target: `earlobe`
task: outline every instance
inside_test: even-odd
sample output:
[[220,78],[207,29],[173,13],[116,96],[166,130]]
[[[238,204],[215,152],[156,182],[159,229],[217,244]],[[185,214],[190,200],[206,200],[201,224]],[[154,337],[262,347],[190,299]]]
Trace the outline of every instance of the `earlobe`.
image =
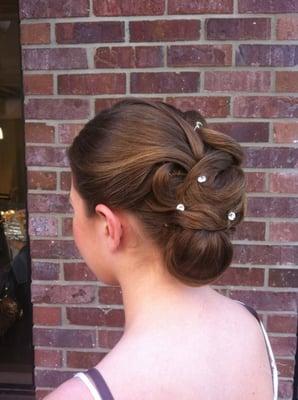
[[122,227],[118,217],[113,214],[107,218],[107,238],[109,246],[111,251],[114,251],[118,249],[120,244],[122,233]]
[[105,226],[104,230],[108,245],[111,251],[115,251],[119,247],[122,235],[122,228],[121,223],[118,216],[110,209],[106,206],[102,204],[98,204],[95,209],[97,214],[101,214],[101,216],[105,218]]

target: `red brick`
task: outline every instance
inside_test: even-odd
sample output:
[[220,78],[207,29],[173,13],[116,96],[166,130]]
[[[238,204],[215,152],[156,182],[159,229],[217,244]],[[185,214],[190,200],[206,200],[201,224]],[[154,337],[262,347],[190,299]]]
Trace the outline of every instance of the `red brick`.
[[66,190],[66,191],[70,190],[71,186],[71,174],[70,172],[62,171],[60,177],[60,184],[61,190]]
[[232,61],[232,50],[231,45],[174,45],[172,46],[168,46],[167,54],[168,60],[168,66],[173,67],[182,67],[205,66],[227,66],[231,65]]
[[94,59],[96,69],[97,68],[130,68],[135,67],[135,52],[133,47],[102,47],[97,49]]
[[206,20],[206,38],[210,40],[247,40],[270,39],[271,35],[271,22],[269,18],[214,18]]
[[66,304],[89,304],[94,302],[95,298],[95,286],[81,285],[72,286],[62,285],[41,285],[33,284],[31,287],[31,295],[33,303],[38,303],[55,304],[59,303]]
[[74,138],[80,131],[84,126],[84,124],[79,124],[74,123],[70,124],[59,124],[58,127],[58,139],[59,143],[66,144],[71,144]]
[[59,99],[53,98],[51,99],[29,99],[25,105],[25,117],[27,120],[34,119],[51,119],[58,120],[85,119],[89,117],[89,101],[84,99]]
[[40,349],[36,348],[35,347],[34,356],[34,365],[38,367],[51,367],[55,368],[63,366],[62,365],[62,352],[57,350]]
[[55,138],[54,137],[55,128],[44,123],[32,123],[26,122],[25,125],[25,131],[26,143],[53,143]]
[[244,148],[245,156],[245,167],[250,168],[295,168],[297,165],[298,148],[279,147],[281,148],[266,147],[264,148],[251,147]]
[[56,388],[64,382],[69,379],[73,377],[74,373],[73,371],[65,371],[57,370],[49,369],[51,370],[44,369],[40,369],[36,368],[35,371],[35,384],[37,387],[40,386],[47,387]]
[[34,171],[30,170],[28,171],[27,172],[27,184],[29,189],[50,190],[55,190],[57,185],[57,179],[56,172],[42,171]]
[[277,23],[276,27],[277,31],[276,33],[277,39],[282,40],[293,40],[298,39],[298,16],[281,16],[277,19]]
[[98,21],[96,22],[86,22],[66,23],[56,24],[56,37],[57,43],[67,44],[78,43],[95,43],[118,42],[124,42],[124,22],[116,21]]
[[293,315],[269,315],[267,321],[267,328],[268,332],[277,333],[285,333],[289,334],[291,333],[295,334],[296,333],[297,325],[297,315],[295,314]]
[[54,76],[50,75],[32,74],[34,75],[23,75],[23,84],[24,94],[27,95],[48,95],[53,94],[53,77]]
[[89,269],[85,263],[76,263],[66,262],[68,263],[64,263],[64,277],[66,281],[96,281],[97,279],[93,272]]
[[277,122],[273,124],[274,141],[277,143],[298,143],[298,123],[293,122],[285,123],[282,122],[278,123]]
[[265,173],[261,172],[246,172],[246,179],[247,191],[250,192],[261,192],[265,191]]
[[298,72],[282,71],[284,72],[276,72],[276,91],[279,92],[297,92],[298,90]]
[[175,41],[200,40],[200,21],[196,20],[178,20],[165,20],[143,21],[129,21],[130,42],[140,42],[163,41]]
[[277,368],[279,372],[279,376],[281,377],[285,377],[289,378],[293,377],[294,373],[294,368],[295,366],[294,359],[277,359],[276,362],[277,364]]
[[61,307],[46,307],[34,305],[33,310],[33,321],[35,325],[47,325],[51,326],[56,325],[61,325]]
[[236,51],[236,66],[252,66],[256,67],[261,66],[266,66],[277,67],[288,66],[288,67],[297,65],[297,60],[298,46],[294,45],[288,45],[254,44],[241,44]]
[[39,48],[33,49],[23,49],[22,64],[24,70],[42,70],[79,69],[88,68],[86,49],[80,48]]
[[218,14],[225,13],[229,13],[233,12],[233,0],[224,0],[219,2],[204,0],[194,0],[190,1],[178,0],[168,0],[168,14],[206,14],[213,13]]
[[264,0],[260,1],[252,0],[239,0],[239,13],[270,13],[268,14],[276,13],[288,13],[298,12],[298,6],[296,0],[286,0],[280,1]]
[[164,14],[165,8],[165,4],[164,0],[157,0],[139,1],[135,2],[131,0],[121,1],[123,0],[112,0],[114,1],[106,0],[93,0],[93,8],[95,16],[123,16],[146,15],[160,15]]
[[210,117],[208,118],[217,117],[227,117],[230,113],[230,97],[206,97],[197,97],[167,97],[166,101],[184,111],[191,109],[195,109],[201,113],[205,117]]
[[253,286],[264,286],[264,268],[243,268],[231,267],[226,270],[223,275],[222,275],[217,279],[214,282],[215,285],[231,285],[235,286],[239,285],[248,286],[246,285]]
[[38,23],[34,24],[22,24],[20,25],[21,31],[21,44],[26,45],[31,44],[49,44],[51,40],[50,37],[50,24],[48,23]]
[[207,124],[210,128],[229,135],[239,142],[245,143],[246,142],[268,142],[269,136],[269,123],[257,122],[222,122],[218,123],[213,123]]
[[270,269],[269,272],[269,286],[276,287],[283,287],[281,288],[288,287],[292,287],[297,288],[298,286],[298,273],[297,269],[288,269],[285,268],[281,269]]
[[258,244],[260,245],[234,244],[234,257],[233,262],[239,264],[251,264],[255,265],[260,264],[268,265],[279,264],[284,264],[293,265],[297,264],[298,258],[297,250],[294,246],[290,246],[266,245]]
[[164,61],[163,60],[163,47],[139,46],[135,48],[135,67],[143,68],[154,67],[159,67],[163,66]]
[[101,361],[106,354],[105,352],[89,352],[83,351],[85,352],[75,351],[67,351],[67,367],[71,368],[88,369],[93,367]]
[[288,381],[282,380],[279,381],[278,392],[278,399],[283,400],[292,399],[293,393],[293,381],[292,379]]
[[245,240],[264,241],[265,239],[265,222],[245,221],[240,224],[237,228],[235,234],[233,235],[233,239],[236,240]]
[[120,330],[114,331],[108,330],[98,330],[97,334],[98,338],[98,343],[100,347],[106,347],[104,348],[112,349],[118,342],[122,336],[124,331]]
[[205,72],[205,82],[204,89],[211,91],[229,91],[227,92],[236,91],[238,92],[241,91],[266,92],[270,90],[271,82],[271,76],[270,72],[257,72],[239,71],[227,72],[218,71],[214,72]]
[[62,235],[65,236],[72,236],[72,218],[63,218],[62,223]]
[[33,259],[31,267],[32,275],[33,276],[31,276],[33,280],[58,280],[59,278],[59,265],[58,263],[50,262],[44,262],[34,261]]
[[100,287],[98,291],[98,298],[100,303],[105,304],[122,304],[122,292],[120,287],[117,287],[108,286],[104,287]]
[[269,188],[270,192],[277,193],[294,193],[292,194],[298,193],[298,174],[294,172],[293,173],[285,172],[281,172],[279,173],[273,173],[269,175]]
[[298,217],[298,199],[290,197],[289,198],[285,197],[251,197],[248,199],[247,216],[260,217],[276,217],[280,218],[285,217],[285,218]]
[[120,98],[109,98],[103,99],[105,98],[96,99],[95,102],[95,112],[97,113],[106,108],[110,108],[111,107],[119,101],[125,98],[123,97],[124,98],[118,97]]
[[30,215],[29,220],[29,232],[30,236],[46,236],[53,237],[58,236],[58,221],[56,217],[52,216],[36,216]]
[[80,258],[79,252],[72,241],[62,240],[31,240],[31,254],[32,258],[53,259],[57,259],[61,258],[68,259],[76,259]]
[[286,357],[295,356],[296,344],[296,337],[280,337],[272,336],[271,335],[270,340],[272,347],[273,352],[276,358],[277,357]]
[[115,309],[91,308],[77,308],[73,307],[66,309],[67,315],[67,319],[70,324],[81,325],[99,326],[103,326],[118,327],[123,326],[124,322],[124,311],[121,309]]
[[196,72],[167,72],[145,73],[142,72],[138,73],[131,73],[131,93],[176,93],[178,92],[183,93],[196,92],[198,91],[200,74]]
[[34,338],[34,346],[49,346],[49,344],[53,347],[58,347],[65,348],[63,347],[86,348],[91,348],[95,346],[96,339],[95,336],[95,331],[91,330],[83,329],[81,330],[77,328],[75,329],[66,329],[34,328],[33,332]]
[[49,167],[54,166],[68,166],[68,160],[65,148],[46,147],[36,146],[27,146],[26,151],[26,162],[28,166],[45,166]]
[[230,297],[234,299],[240,300],[256,309],[258,311],[291,311],[296,312],[297,308],[297,304],[298,296],[295,292],[259,291],[258,292],[254,290],[227,289],[225,292]]
[[58,90],[59,94],[73,94],[77,95],[86,94],[92,95],[97,94],[124,94],[126,90],[126,79],[125,74],[107,73],[103,73],[101,74],[82,74],[78,75],[74,74],[70,75],[62,75],[58,76]]
[[66,2],[61,2],[61,0],[44,0],[37,5],[35,0],[20,0],[20,18],[44,18],[77,17],[81,16],[81,17],[89,15],[89,0],[70,0]]
[[140,46],[136,47],[102,47],[97,49],[94,60],[96,68],[131,68],[140,67],[144,68],[149,67],[159,67],[163,66],[163,51],[162,47],[144,46]]
[[258,97],[248,96],[247,97],[241,96],[237,96],[234,100],[234,108],[233,115],[236,117],[269,118],[293,118],[298,117],[298,99],[294,97],[268,96],[262,96]]
[[[270,225],[270,232],[269,236],[270,240],[276,241],[291,242],[298,241],[298,234],[297,223],[281,222],[271,222]],[[297,182],[298,184],[298,180],[297,178]],[[298,174],[297,177],[298,179]],[[297,274],[298,276],[298,271]]]
[[72,236],[72,218],[63,218],[62,223],[62,235],[65,236]]
[[62,194],[54,194],[50,193],[44,194],[36,194],[30,193],[28,196],[28,207],[29,213],[64,213],[71,212],[71,208],[69,202],[69,196]]
[[[119,102],[121,100],[125,99],[125,97],[118,97],[116,98],[106,98],[96,99],[95,102],[95,113],[98,113],[103,110],[111,107],[115,104]],[[147,101],[149,99],[152,101],[160,101],[160,97],[152,96],[146,96]],[[142,96],[138,96],[139,99],[142,99]]]

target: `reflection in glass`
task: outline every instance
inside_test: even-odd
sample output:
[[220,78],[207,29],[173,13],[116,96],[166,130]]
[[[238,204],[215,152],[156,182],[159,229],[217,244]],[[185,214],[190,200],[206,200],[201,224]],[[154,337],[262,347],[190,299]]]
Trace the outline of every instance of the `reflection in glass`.
[[0,144],[0,394],[6,393],[9,398],[24,398],[20,395],[33,392],[33,358],[32,335],[32,308],[30,298],[30,262],[27,235],[26,200],[26,175],[24,155],[25,151],[24,142],[24,125],[22,115],[23,100],[22,95],[22,81],[20,61],[20,37],[18,15],[18,1],[1,0],[0,5]]

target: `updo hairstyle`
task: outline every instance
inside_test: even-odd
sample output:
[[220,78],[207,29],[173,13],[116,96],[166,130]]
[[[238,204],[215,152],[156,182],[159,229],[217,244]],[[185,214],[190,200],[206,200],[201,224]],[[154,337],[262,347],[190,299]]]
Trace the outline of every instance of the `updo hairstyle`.
[[[144,231],[160,249],[163,255],[165,264],[171,274],[181,281],[192,286],[199,286],[215,280],[231,264],[233,253],[231,237],[236,225],[243,219],[246,202],[244,173],[241,167],[243,152],[239,144],[228,135],[209,129],[201,114],[194,110],[183,112],[165,102],[146,100],[132,97],[120,101],[108,109],[103,110],[85,125],[73,142],[69,150],[70,165],[72,170],[74,186],[85,201],[89,215],[94,214],[96,205],[102,203],[115,210],[129,210],[142,222]],[[232,210],[237,215],[233,221],[227,217]],[[175,208],[180,202],[185,206],[184,212]],[[206,176],[206,181],[201,183],[196,179],[200,176]],[[199,128],[194,129],[197,121],[201,123]]]

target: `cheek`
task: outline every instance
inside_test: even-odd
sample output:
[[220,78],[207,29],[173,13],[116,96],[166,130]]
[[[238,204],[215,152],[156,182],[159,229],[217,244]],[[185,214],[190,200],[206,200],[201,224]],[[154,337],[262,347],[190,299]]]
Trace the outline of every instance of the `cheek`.
[[95,275],[97,279],[106,284],[115,285],[119,284],[115,277],[111,272],[109,267],[108,256],[104,251],[104,247],[102,247],[96,242],[94,238],[95,232],[90,232],[90,228],[88,229],[79,219],[74,216],[72,221],[73,231],[73,237],[77,247],[80,253],[86,264],[89,268]]

